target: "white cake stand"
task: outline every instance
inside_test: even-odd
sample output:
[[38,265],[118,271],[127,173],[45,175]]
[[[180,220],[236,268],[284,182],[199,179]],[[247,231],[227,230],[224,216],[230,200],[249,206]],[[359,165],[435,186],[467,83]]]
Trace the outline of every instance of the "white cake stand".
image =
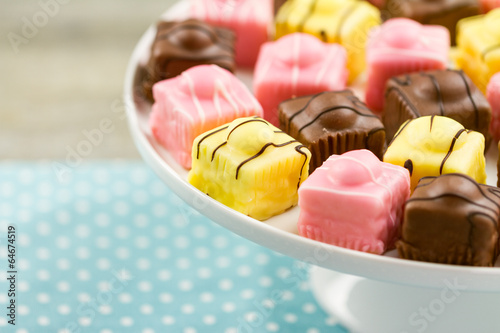
[[[260,222],[233,210],[208,197],[186,182],[187,171],[177,164],[167,152],[152,137],[148,124],[150,105],[141,98],[139,68],[148,58],[150,44],[155,34],[153,26],[143,36],[137,45],[130,60],[126,75],[124,96],[128,121],[133,140],[145,161],[174,192],[193,208],[220,225],[258,244],[296,259],[313,264],[310,279],[314,295],[325,311],[338,318],[343,325],[353,332],[372,333],[457,332],[500,332],[500,262],[491,268],[467,267],[427,263],[400,259],[394,251],[381,256],[359,252],[317,242],[297,235],[296,223],[299,210],[298,206],[265,222]],[[488,152],[487,161],[488,184],[496,184],[496,167],[497,151],[494,147]],[[181,0],[162,17],[177,19],[187,17],[186,2]],[[238,76],[248,85],[251,81],[251,73],[238,72]]]

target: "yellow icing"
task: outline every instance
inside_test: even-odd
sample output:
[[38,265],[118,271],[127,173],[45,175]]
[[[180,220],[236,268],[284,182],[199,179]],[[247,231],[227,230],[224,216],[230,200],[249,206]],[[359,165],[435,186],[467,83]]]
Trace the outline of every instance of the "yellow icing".
[[254,117],[236,119],[231,123],[219,127],[198,136],[194,141],[192,153],[192,168],[188,175],[188,182],[203,192],[222,203],[242,213],[260,220],[264,220],[280,213],[297,204],[298,198],[297,190],[300,184],[307,178],[311,154],[305,147],[288,135],[261,118]]
[[457,44],[459,52],[456,55],[455,60],[458,67],[463,69],[473,81],[484,93],[489,80],[493,74],[500,71],[500,8],[492,11],[485,15],[481,15],[467,18],[460,20],[457,25]]
[[369,30],[375,26],[380,25],[380,11],[367,2],[354,0],[288,0],[280,9],[276,17],[276,39],[288,34],[296,32],[304,32],[315,36],[324,41],[331,43],[338,43],[345,47],[347,53],[349,76],[349,83],[364,71],[366,66],[365,57],[365,48]]
[[426,116],[405,122],[400,128],[385,154],[383,160],[389,163],[402,166],[408,166],[410,160],[413,169],[411,175],[411,190],[415,188],[420,178],[428,176],[437,176],[450,173],[462,173],[470,176],[480,183],[485,183],[486,179],[484,149],[485,140],[483,135],[478,132],[465,130],[461,124],[451,118],[439,116]]

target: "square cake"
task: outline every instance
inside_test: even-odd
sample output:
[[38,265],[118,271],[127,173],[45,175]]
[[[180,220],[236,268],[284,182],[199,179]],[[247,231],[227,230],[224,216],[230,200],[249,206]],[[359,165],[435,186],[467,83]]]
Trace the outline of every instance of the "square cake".
[[468,77],[460,70],[439,70],[408,74],[403,76],[393,77],[387,82],[385,96],[385,103],[383,117],[383,122],[385,126],[388,140],[391,140],[394,135],[405,121],[419,117],[433,115],[447,116],[461,123],[465,128],[482,133],[486,137],[485,149],[487,150],[491,140],[489,131],[491,112],[487,99]]
[[315,36],[325,42],[332,43],[337,43],[343,46],[347,52],[347,65],[349,72],[349,82],[351,82],[363,72],[366,66],[365,53],[366,40],[369,32],[372,28],[380,24],[380,13],[377,8],[365,1],[349,0],[288,0],[281,8],[276,17],[276,38],[295,32],[304,32]]
[[280,128],[306,146],[312,153],[310,168],[311,173],[333,154],[339,155],[347,151],[358,149],[369,149],[381,160],[385,149],[385,130],[379,118],[375,115],[349,90],[342,91],[326,92],[287,100],[281,103],[279,108]]
[[193,165],[188,175],[189,183],[216,200],[244,214],[259,220],[264,220],[281,213],[297,204],[299,186],[307,179],[310,154],[306,147],[266,121],[257,117],[238,118],[230,123],[219,127],[198,136],[194,142],[192,152]]
[[460,173],[468,175],[479,183],[485,183],[486,179],[484,148],[484,137],[481,133],[465,129],[460,123],[448,117],[440,116],[422,116],[405,122],[400,128],[389,145],[384,155],[383,161],[408,168],[411,178],[411,186],[412,192],[421,178],[431,176],[437,176],[449,173]]
[[268,33],[272,25],[274,16],[273,9],[273,0],[191,0],[191,12],[194,17],[214,25],[231,29],[236,35],[236,64],[240,66],[252,68],[255,64],[261,45],[269,39]]
[[395,242],[399,236],[404,204],[410,195],[410,181],[408,171],[402,167],[382,162],[368,150],[354,150],[341,155],[333,155],[306,180],[299,189],[299,203],[300,211],[298,223],[299,234],[305,237],[338,246],[371,253],[380,254],[394,247]]
[[480,266],[493,266],[498,254],[498,222],[500,214],[500,188],[479,184],[470,177],[462,174],[447,174],[437,177],[428,177],[421,179],[413,194],[406,203],[402,231],[402,238],[397,243],[398,252],[402,258],[439,263]]
[[144,93],[147,98],[152,100],[152,86],[159,81],[177,76],[186,70],[194,66],[205,64],[215,64],[232,72],[235,70],[234,51],[234,41],[235,37],[233,32],[227,29],[213,27],[203,22],[191,19],[180,22],[158,22],[156,36],[151,47],[151,53],[148,61],[145,67],[145,76],[143,81]]
[[240,117],[257,116],[262,116],[262,109],[260,105],[245,85],[230,72],[215,65],[201,65],[190,68],[177,77],[161,81],[154,85],[153,92],[155,101],[150,117],[150,126],[154,137],[169,151],[179,164],[188,169],[191,167],[191,152],[194,139],[200,134]]
[[369,108],[376,113],[382,112],[384,101],[384,93],[386,82],[391,77],[418,71],[429,70],[445,69],[448,62],[448,54],[450,46],[449,33],[447,29],[441,26],[425,26],[415,21],[404,18],[395,18],[387,21],[378,29],[371,34],[367,45],[367,77],[365,101]]
[[345,49],[341,45],[324,43],[315,37],[304,33],[293,33],[285,36],[274,42],[265,43],[261,49],[254,73],[253,89],[256,97],[264,109],[264,118],[274,125],[279,127],[278,112],[278,106],[284,100],[295,97],[314,94],[325,91],[341,90],[345,88],[347,78],[346,59]]

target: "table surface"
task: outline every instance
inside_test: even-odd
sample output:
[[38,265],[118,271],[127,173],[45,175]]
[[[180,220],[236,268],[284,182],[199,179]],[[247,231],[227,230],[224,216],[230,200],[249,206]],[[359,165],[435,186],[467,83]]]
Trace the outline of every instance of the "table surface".
[[307,333],[330,332],[348,332],[318,306],[310,290],[306,265],[250,242],[220,227],[192,209],[168,189],[143,162],[91,162],[72,168],[50,163],[4,163],[0,165],[0,305],[3,309],[10,303],[8,278],[7,227],[15,227],[16,307],[16,326],[10,325],[3,311],[0,317],[0,331],[21,333],[34,332],[96,332],[100,333],[123,332],[147,333],[158,332],[303,332]]

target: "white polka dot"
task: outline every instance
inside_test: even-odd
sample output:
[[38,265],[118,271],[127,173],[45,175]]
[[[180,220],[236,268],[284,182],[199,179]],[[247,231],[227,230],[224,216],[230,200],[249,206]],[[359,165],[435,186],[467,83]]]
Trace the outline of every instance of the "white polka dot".
[[122,180],[121,180],[116,182],[112,185],[112,189],[115,194],[119,196],[123,196],[128,195],[130,191],[130,184]]
[[113,333],[113,331],[109,329],[104,329],[99,332],[101,333]]
[[5,294],[0,294],[0,304],[6,304],[8,301],[7,295]]
[[291,271],[287,268],[283,267],[281,267],[277,269],[276,274],[280,279],[284,279],[288,278],[291,274]]
[[53,206],[52,202],[46,199],[39,199],[36,206],[38,211],[44,213],[46,213],[52,211],[53,207]]
[[99,307],[99,313],[101,313],[103,315],[108,315],[112,313],[112,307],[108,304],[104,304]]
[[45,293],[39,293],[36,297],[38,302],[42,304],[46,304],[50,302],[50,298],[49,294]]
[[150,282],[146,281],[140,281],[138,285],[138,289],[143,292],[150,292],[152,289],[152,284]]
[[84,247],[80,247],[76,249],[76,257],[79,259],[84,260],[89,258],[90,256],[90,251],[88,248]]
[[170,257],[170,250],[164,247],[158,247],[155,251],[155,256],[159,259],[166,259]]
[[249,289],[245,289],[240,293],[240,297],[245,300],[248,300],[254,298],[255,294],[255,292],[253,290]]
[[3,317],[0,317],[0,327],[5,327],[7,324],[7,319]]
[[180,237],[175,238],[174,243],[175,246],[180,249],[185,249],[189,247],[190,246],[190,242],[188,238],[183,236],[178,236]]
[[128,215],[130,210],[129,205],[125,202],[121,201],[114,203],[113,209],[115,213],[116,214],[120,216],[124,216]]
[[140,307],[140,312],[145,315],[149,315],[153,313],[154,309],[151,305],[147,304],[145,304]]
[[36,255],[38,259],[42,260],[46,260],[50,259],[51,255],[51,253],[49,249],[42,247],[44,248],[38,248],[36,252]]
[[106,249],[110,247],[110,242],[109,238],[108,238],[104,236],[99,236],[96,240],[96,246],[101,249]]
[[325,324],[328,326],[336,326],[339,322],[338,318],[330,317],[325,320]]
[[194,227],[192,232],[194,237],[202,239],[202,238],[206,238],[208,234],[208,229],[204,226],[198,226]]
[[31,241],[30,237],[28,235],[20,233],[18,238],[18,242],[20,246],[27,247],[30,245]]
[[154,230],[154,236],[159,239],[163,239],[167,237],[169,232],[168,233],[168,229],[164,226],[156,226]]
[[181,310],[182,313],[185,314],[190,314],[194,313],[194,309],[195,310],[193,305],[191,304],[184,304],[186,305],[182,305]]
[[219,287],[220,289],[225,291],[230,290],[233,288],[233,282],[231,280],[227,279],[224,279],[219,282]]
[[90,302],[91,298],[89,294],[87,293],[79,293],[77,296],[78,301],[82,303],[86,303]]
[[312,314],[312,313],[316,312],[316,306],[314,304],[310,303],[307,303],[303,305],[302,308],[303,311],[308,314]]
[[82,181],[80,181],[76,183],[75,188],[74,190],[77,195],[82,196],[88,196],[91,192],[91,187],[92,189],[91,183]]
[[66,270],[70,269],[71,265],[70,261],[68,259],[62,258],[60,259],[58,259],[56,263],[57,268],[61,270]]
[[90,203],[86,200],[78,200],[75,204],[75,210],[80,214],[88,214],[90,210]]
[[146,270],[150,269],[151,264],[150,263],[149,259],[145,258],[140,258],[139,260],[138,258],[136,265],[139,270]]
[[78,322],[81,326],[86,327],[90,326],[90,325],[92,322],[92,318],[88,317],[80,317],[79,319],[78,317]]
[[249,250],[247,246],[241,245],[235,248],[234,255],[237,257],[245,257],[249,254]]
[[29,307],[28,307],[24,305],[20,305],[19,308],[19,314],[24,316],[29,314],[30,312],[30,311]]
[[284,292],[283,290],[282,296],[282,300],[286,301],[290,301],[294,299],[295,296],[293,292],[289,290],[285,290]]
[[184,329],[183,332],[184,333],[197,333],[197,330],[195,328],[191,327],[188,327]]
[[30,211],[22,209],[17,211],[17,220],[22,223],[26,223],[30,221],[31,221],[32,217],[31,211]]
[[130,303],[132,300],[132,296],[130,294],[126,293],[122,293],[118,295],[118,298],[119,302],[126,304]]
[[226,268],[230,266],[231,262],[231,260],[227,257],[218,257],[215,261],[215,265],[219,268]]
[[142,330],[141,333],[154,333],[156,332],[152,329],[150,328],[146,328]]
[[239,266],[237,269],[237,275],[243,277],[247,277],[251,275],[252,271],[251,267],[247,265],[242,265],[244,266]]
[[38,279],[42,281],[46,281],[50,280],[50,276],[51,276],[49,271],[47,270],[38,270],[36,274]]
[[179,258],[176,262],[176,266],[180,269],[188,269],[191,265],[191,263],[189,259],[187,258]]
[[228,245],[228,239],[223,236],[217,236],[213,241],[213,245],[217,248],[222,249],[227,247]]
[[100,227],[107,227],[110,223],[110,218],[107,214],[103,213],[101,213],[96,215],[95,220],[96,225]]
[[70,215],[68,212],[64,211],[58,211],[56,214],[56,221],[61,224],[64,225],[68,224],[70,220]]
[[124,247],[119,247],[118,249],[117,247],[116,254],[117,258],[122,259],[128,259],[130,254],[128,248]]
[[95,192],[94,197],[94,199],[97,203],[101,204],[105,204],[109,203],[111,196],[109,192],[105,189],[99,189]]
[[67,249],[70,247],[71,243],[70,239],[68,237],[64,236],[60,236],[56,238],[56,246],[60,249]]
[[[18,333],[29,333],[29,331],[25,329],[19,329],[15,332]],[[60,333],[72,333],[70,332],[57,332]]]
[[169,325],[169,326],[174,324],[175,322],[175,318],[171,316],[166,316],[162,317],[162,323],[165,325]]
[[321,332],[317,329],[315,328],[311,328],[309,329],[308,329],[306,333],[319,333]]
[[135,246],[139,249],[145,249],[149,247],[150,243],[149,238],[148,238],[144,236],[140,236],[136,238],[135,239]]
[[173,224],[176,228],[183,228],[187,226],[190,222],[190,218],[192,215],[192,211],[185,206],[184,207],[184,203],[182,206],[178,206],[178,209],[182,212],[179,214],[177,214],[172,217],[171,220]]
[[206,267],[201,267],[203,268],[199,268],[197,272],[199,278],[204,279],[210,278],[212,276],[212,272],[210,268]]
[[171,294],[167,293],[162,293],[159,295],[159,299],[161,303],[171,303],[173,300],[173,296]]
[[18,288],[20,292],[25,292],[29,291],[30,287],[30,284],[26,281],[23,280],[18,282]]
[[188,291],[192,290],[193,286],[193,283],[191,281],[187,280],[183,280],[179,282],[178,286],[181,291]]
[[200,300],[204,303],[209,303],[213,301],[214,299],[214,295],[212,293],[208,292],[205,292],[200,295]]
[[64,315],[69,315],[67,314],[71,313],[71,308],[69,306],[65,304],[62,304],[58,306],[57,310],[59,314]]
[[91,276],[90,272],[86,270],[82,269],[82,270],[77,271],[77,279],[81,281],[86,281],[90,280]]
[[57,289],[61,292],[68,292],[70,289],[71,288],[69,283],[65,281],[61,281],[57,283]]
[[103,185],[109,183],[110,176],[109,178],[109,172],[105,169],[99,169],[93,172],[93,179],[94,179],[96,183]]
[[222,307],[223,312],[228,313],[234,312],[236,308],[236,305],[234,303],[230,302],[227,302],[223,304]]
[[148,226],[149,224],[149,217],[146,215],[142,214],[138,214],[134,216],[134,225],[139,228],[144,228]]
[[111,287],[109,281],[99,281],[98,285],[97,286],[98,290],[105,293],[109,291]]
[[272,332],[278,332],[279,330],[280,329],[278,324],[274,322],[270,322],[266,324],[266,327],[267,331]]
[[205,325],[214,325],[216,322],[217,321],[215,316],[211,315],[207,315],[205,316],[204,316],[202,320]]
[[307,279],[306,281],[302,281],[299,285],[299,289],[304,292],[306,292],[310,290],[310,287],[309,282]]
[[244,319],[249,323],[254,323],[261,320],[262,315],[260,313],[254,312],[249,312],[244,314]]
[[295,314],[289,313],[287,314],[285,314],[284,319],[286,322],[291,323],[296,323],[297,321],[297,316]]
[[156,203],[152,208],[152,212],[155,217],[160,217],[158,218],[165,217],[168,211],[168,207],[164,204],[160,203]]
[[50,325],[50,320],[49,318],[44,316],[41,316],[37,318],[37,321],[38,325],[42,326],[46,326]]
[[110,261],[106,258],[99,258],[97,261],[97,268],[101,270],[108,270],[111,266],[111,265]]
[[83,239],[89,237],[90,233],[90,229],[87,225],[79,224],[81,225],[77,225],[75,229],[75,234],[78,238],[82,238]]
[[124,327],[128,327],[133,326],[134,321],[133,320],[131,317],[123,317],[121,318],[120,319],[120,325]]
[[266,254],[261,253],[256,256],[255,261],[258,265],[267,265],[269,262],[269,256]]
[[135,191],[132,195],[132,201],[137,205],[142,205],[146,204],[149,200],[149,196],[148,193],[143,190],[137,190],[139,191]]
[[260,286],[264,287],[268,287],[272,285],[273,284],[273,280],[271,278],[267,276],[260,277],[258,282]]
[[51,232],[51,228],[49,223],[45,222],[41,222],[37,224],[37,233],[42,236],[48,236]]
[[160,270],[158,273],[158,279],[161,281],[166,281],[171,279],[171,272],[167,270]]
[[33,206],[34,199],[30,193],[23,193],[18,196],[18,203],[20,206],[29,207]]
[[115,228],[115,236],[120,239],[126,239],[129,237],[130,233],[129,228],[123,225],[122,225]]
[[156,182],[152,184],[150,188],[150,192],[155,196],[156,196],[160,197],[165,195],[167,192],[166,186],[162,183],[160,182]]
[[230,327],[228,328],[223,332],[226,333],[238,333],[238,329],[234,327]]
[[198,247],[200,248],[196,248],[194,252],[195,257],[199,259],[207,259],[210,255],[210,251],[208,248],[204,247]]

